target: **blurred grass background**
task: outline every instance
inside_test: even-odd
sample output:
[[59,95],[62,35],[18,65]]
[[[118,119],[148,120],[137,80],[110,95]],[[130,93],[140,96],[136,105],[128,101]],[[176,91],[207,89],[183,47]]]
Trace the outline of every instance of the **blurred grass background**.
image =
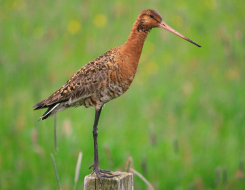
[[[100,119],[98,140],[99,146],[100,168],[125,171],[125,162],[132,155],[134,169],[143,174],[156,189],[245,189],[243,165],[245,154],[245,119],[244,115],[245,103],[245,42],[244,33],[245,27],[244,2],[240,0],[233,1],[225,0],[184,1],[180,0],[165,1],[155,0],[148,1],[144,0],[91,1],[65,0],[54,1],[2,0],[0,4],[0,121],[0,189],[57,189],[50,153],[54,153],[53,132],[53,118],[38,123],[37,121],[44,111],[32,111],[32,106],[50,95],[61,86],[80,68],[88,62],[113,47],[121,45],[125,42],[133,24],[141,10],[148,8],[156,9],[162,16],[164,21],[178,31],[203,47],[199,48],[162,29],[153,29],[146,40],[136,77],[127,93],[105,105]],[[92,171],[87,168],[93,163],[93,149],[92,128],[94,117],[94,109],[74,108],[57,114],[58,140],[58,152],[55,157],[62,189],[73,189],[75,168],[79,151],[83,152],[81,171],[77,189],[83,189],[83,178]],[[135,176],[135,189],[148,189],[142,180]]]

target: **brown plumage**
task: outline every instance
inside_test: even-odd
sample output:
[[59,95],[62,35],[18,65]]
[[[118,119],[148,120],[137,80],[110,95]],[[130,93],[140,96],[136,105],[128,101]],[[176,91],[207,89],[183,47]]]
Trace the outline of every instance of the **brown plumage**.
[[133,80],[137,69],[144,42],[151,29],[157,27],[165,29],[200,47],[199,45],[169,27],[162,19],[160,15],[157,11],[150,9],[146,9],[141,12],[133,25],[131,32],[125,44],[111,49],[102,55],[86,64],[78,71],[58,90],[48,98],[35,105],[35,110],[45,108],[49,108],[41,117],[41,121],[53,115],[70,107],[85,106],[86,108],[90,107],[94,107],[96,111],[95,122],[93,130],[94,138],[96,140],[95,145],[95,155],[93,167],[93,172],[95,172],[102,182],[101,177],[113,177],[113,175],[100,174],[103,173],[111,174],[108,170],[99,170],[98,157],[98,150],[96,153],[97,139],[97,125],[101,110],[104,104],[113,99],[118,97],[127,91]]
[[45,108],[49,108],[43,115],[41,118],[42,120],[47,118],[53,115],[70,107],[75,107],[83,105],[87,108],[90,107],[95,107],[98,111],[101,106],[110,100],[122,94],[123,92],[122,88],[119,85],[121,81],[120,80],[119,74],[116,63],[116,56],[118,52],[119,47],[115,47],[117,48],[113,48],[97,58],[93,60],[84,66],[79,70],[58,90],[45,100],[42,101],[35,105],[35,110]]

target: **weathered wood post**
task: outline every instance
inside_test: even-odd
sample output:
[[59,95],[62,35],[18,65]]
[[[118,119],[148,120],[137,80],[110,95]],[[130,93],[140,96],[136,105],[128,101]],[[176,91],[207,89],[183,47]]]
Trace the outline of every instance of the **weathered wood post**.
[[102,184],[100,184],[100,182],[98,178],[95,173],[92,176],[91,174],[86,176],[84,182],[84,190],[133,190],[133,175],[132,173],[120,172],[113,172],[114,175],[118,175],[119,173],[119,176],[116,176],[112,178],[103,178]]

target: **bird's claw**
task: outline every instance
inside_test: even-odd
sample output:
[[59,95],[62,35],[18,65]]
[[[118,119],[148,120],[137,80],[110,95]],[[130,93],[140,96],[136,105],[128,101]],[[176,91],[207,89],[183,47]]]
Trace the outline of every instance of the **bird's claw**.
[[93,165],[89,167],[89,169],[93,167],[93,170],[91,175],[95,172],[100,181],[101,185],[102,183],[102,177],[108,178],[112,178],[120,175],[116,174],[114,175],[111,171],[98,168],[99,167],[94,167],[94,165]]

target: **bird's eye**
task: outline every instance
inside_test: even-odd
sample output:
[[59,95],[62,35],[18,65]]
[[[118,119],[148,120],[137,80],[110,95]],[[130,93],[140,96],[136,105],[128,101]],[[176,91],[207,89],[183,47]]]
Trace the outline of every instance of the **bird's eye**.
[[152,18],[154,18],[154,16],[152,15],[149,16]]

